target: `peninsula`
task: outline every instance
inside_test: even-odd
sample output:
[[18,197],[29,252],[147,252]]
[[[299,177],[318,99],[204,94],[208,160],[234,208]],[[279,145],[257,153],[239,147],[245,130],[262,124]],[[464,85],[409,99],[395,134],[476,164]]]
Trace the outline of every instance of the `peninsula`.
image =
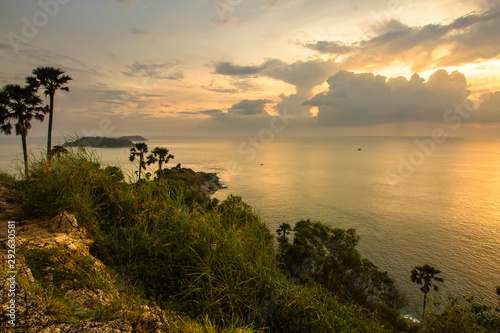
[[71,146],[69,147],[81,146],[99,148],[116,148],[131,147],[135,144],[130,140],[122,138],[95,137],[83,137],[73,141],[65,143],[64,146]]

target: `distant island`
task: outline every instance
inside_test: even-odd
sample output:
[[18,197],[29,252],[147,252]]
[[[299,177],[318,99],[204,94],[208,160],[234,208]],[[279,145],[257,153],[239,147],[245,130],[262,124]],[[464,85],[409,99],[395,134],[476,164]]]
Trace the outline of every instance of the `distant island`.
[[80,146],[100,148],[116,148],[131,147],[135,144],[131,141],[133,140],[125,139],[123,137],[119,138],[97,137],[83,137],[74,141],[65,143],[64,146],[68,146],[73,147]]
[[135,135],[133,136],[122,136],[117,139],[122,139],[132,141],[148,141],[148,139],[147,139],[142,136]]

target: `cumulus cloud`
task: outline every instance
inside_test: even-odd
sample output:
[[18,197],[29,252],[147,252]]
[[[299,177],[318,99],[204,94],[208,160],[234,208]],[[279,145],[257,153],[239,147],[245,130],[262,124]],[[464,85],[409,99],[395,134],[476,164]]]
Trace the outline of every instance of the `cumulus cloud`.
[[303,44],[306,47],[324,53],[335,55],[343,54],[348,56],[343,62],[344,68],[360,68],[369,69],[391,64],[397,61],[409,64],[413,71],[425,70],[429,66],[455,66],[474,61],[497,58],[500,54],[500,34],[492,32],[500,30],[500,10],[497,6],[479,13],[473,12],[458,18],[447,24],[430,24],[418,27],[410,27],[396,20],[391,20],[375,28],[376,37],[348,45],[338,41],[318,41],[314,43]]
[[[326,79],[338,69],[338,65],[333,61],[316,59],[305,61],[297,61],[289,64],[277,59],[269,59],[260,65],[250,66],[240,66],[227,62],[214,63],[215,73],[238,78],[242,77],[255,76],[261,76],[271,78],[285,82],[295,86],[297,91],[296,93],[289,96],[282,94],[280,97],[282,101],[274,108],[279,111],[285,109],[290,113],[301,115],[309,116],[308,108],[301,103],[312,97],[312,89],[317,86],[325,82]],[[247,80],[242,82],[247,86],[249,81]]]
[[251,100],[245,99],[235,104],[228,110],[228,115],[243,115],[247,116],[252,115],[267,115],[265,108],[266,104],[271,103],[271,100],[263,99]]
[[363,73],[358,74],[346,71],[340,71],[328,79],[329,88],[328,92],[318,94],[303,104],[318,107],[319,111],[317,119],[320,124],[330,126],[347,126],[370,125],[389,123],[414,122],[443,122],[443,114],[455,105],[462,104],[469,94],[466,80],[464,75],[456,71],[450,74],[444,70],[438,70],[426,81],[415,73],[409,80],[403,77],[392,78],[388,80],[385,76]]
[[481,96],[481,102],[477,110],[473,116],[473,120],[477,119],[483,122],[500,122],[500,91],[495,91],[497,92],[488,93]]
[[216,74],[218,74],[235,77],[246,76],[263,76],[283,81],[296,86],[298,90],[304,89],[309,90],[324,82],[329,75],[338,67],[333,61],[327,61],[318,59],[305,61],[298,61],[288,64],[278,59],[270,59],[260,65],[250,66],[243,66],[235,65],[230,62],[220,62],[214,64]]

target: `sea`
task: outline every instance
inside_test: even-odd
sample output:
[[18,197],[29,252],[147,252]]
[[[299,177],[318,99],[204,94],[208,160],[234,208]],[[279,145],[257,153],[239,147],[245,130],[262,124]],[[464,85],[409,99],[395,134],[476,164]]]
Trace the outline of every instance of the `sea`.
[[[229,194],[240,196],[253,207],[273,232],[284,222],[293,226],[297,221],[308,218],[339,228],[356,228],[360,238],[358,248],[361,254],[394,277],[400,290],[406,295],[409,305],[400,311],[419,318],[424,297],[417,286],[410,281],[410,271],[416,266],[428,264],[440,270],[445,281],[437,292],[430,291],[430,308],[442,306],[448,296],[474,295],[476,300],[494,307],[498,302],[494,288],[500,285],[500,138],[451,137],[444,140],[425,137],[282,137],[242,137],[150,137],[147,143],[151,151],[155,147],[166,147],[175,157],[167,166],[181,165],[199,171],[216,172],[228,187],[213,195],[223,201]],[[5,137],[0,138],[0,169],[19,174],[22,169],[22,151],[19,137]],[[121,166],[131,178],[135,165],[128,161],[129,148],[94,148],[94,152],[104,164]],[[45,142],[42,138],[29,138],[31,159],[43,154]]]

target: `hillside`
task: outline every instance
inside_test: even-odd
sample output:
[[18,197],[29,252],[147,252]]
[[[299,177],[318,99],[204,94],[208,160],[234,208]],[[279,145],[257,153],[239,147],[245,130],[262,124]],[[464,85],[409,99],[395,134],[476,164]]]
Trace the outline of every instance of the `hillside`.
[[[209,196],[197,187],[185,183],[196,173],[181,171],[188,178],[166,179],[161,183],[145,180],[135,183],[127,183],[110,167],[102,168],[98,160],[82,151],[78,151],[33,163],[29,179],[16,181],[4,175],[0,188],[1,230],[8,230],[7,221],[15,221],[16,237],[16,330],[26,332],[296,332],[414,332],[422,328],[405,320],[395,308],[405,303],[390,277],[360,255],[355,248],[359,238],[354,229],[333,229],[321,223],[308,220],[295,223],[293,239],[285,225],[280,226],[277,239],[250,206],[237,197],[231,196],[221,202]],[[3,332],[15,331],[8,325],[10,310],[6,305],[0,311]],[[0,241],[3,253],[7,253],[9,240],[3,237]],[[6,287],[1,294],[2,304],[10,304]],[[10,275],[4,265],[0,271],[0,278],[5,279]]]

